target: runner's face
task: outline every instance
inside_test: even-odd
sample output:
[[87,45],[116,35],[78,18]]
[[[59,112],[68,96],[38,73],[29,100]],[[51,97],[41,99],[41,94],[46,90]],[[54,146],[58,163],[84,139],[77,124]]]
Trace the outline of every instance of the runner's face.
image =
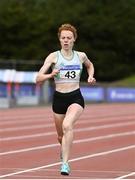
[[72,49],[74,44],[75,40],[74,36],[72,32],[68,30],[62,30],[60,36],[60,38],[59,38],[62,49],[67,50]]

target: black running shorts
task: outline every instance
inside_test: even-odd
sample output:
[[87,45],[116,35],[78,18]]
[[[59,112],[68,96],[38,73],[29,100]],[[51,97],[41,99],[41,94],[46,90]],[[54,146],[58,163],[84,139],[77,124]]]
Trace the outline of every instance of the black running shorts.
[[80,89],[76,89],[78,90],[75,90],[71,92],[67,93],[63,93],[56,91],[54,92],[53,99],[52,107],[53,111],[54,112],[58,114],[65,114],[68,108],[71,104],[76,103],[83,107],[83,109],[85,105],[84,103],[84,99],[81,93]]

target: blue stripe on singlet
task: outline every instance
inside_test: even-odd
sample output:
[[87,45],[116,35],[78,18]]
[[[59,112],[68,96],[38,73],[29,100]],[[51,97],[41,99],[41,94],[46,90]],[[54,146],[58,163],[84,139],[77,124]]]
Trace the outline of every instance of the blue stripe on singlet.
[[80,65],[67,65],[65,66],[60,68],[60,70],[80,70]]

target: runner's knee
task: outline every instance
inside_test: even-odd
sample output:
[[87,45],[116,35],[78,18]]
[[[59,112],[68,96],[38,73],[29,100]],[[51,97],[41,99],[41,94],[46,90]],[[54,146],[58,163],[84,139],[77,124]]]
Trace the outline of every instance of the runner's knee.
[[74,130],[73,129],[72,125],[68,123],[63,123],[63,132],[66,132]]

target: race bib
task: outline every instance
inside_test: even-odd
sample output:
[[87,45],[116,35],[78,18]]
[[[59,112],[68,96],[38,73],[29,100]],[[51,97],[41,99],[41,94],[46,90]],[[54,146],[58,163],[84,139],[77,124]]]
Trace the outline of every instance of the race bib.
[[78,79],[80,74],[80,70],[67,70],[69,71],[65,70],[60,70],[60,78],[65,79]]
[[68,66],[64,66],[64,67],[60,69],[60,78],[63,79],[78,79],[80,76],[80,66],[78,65],[73,65],[75,66],[71,65],[66,65]]

